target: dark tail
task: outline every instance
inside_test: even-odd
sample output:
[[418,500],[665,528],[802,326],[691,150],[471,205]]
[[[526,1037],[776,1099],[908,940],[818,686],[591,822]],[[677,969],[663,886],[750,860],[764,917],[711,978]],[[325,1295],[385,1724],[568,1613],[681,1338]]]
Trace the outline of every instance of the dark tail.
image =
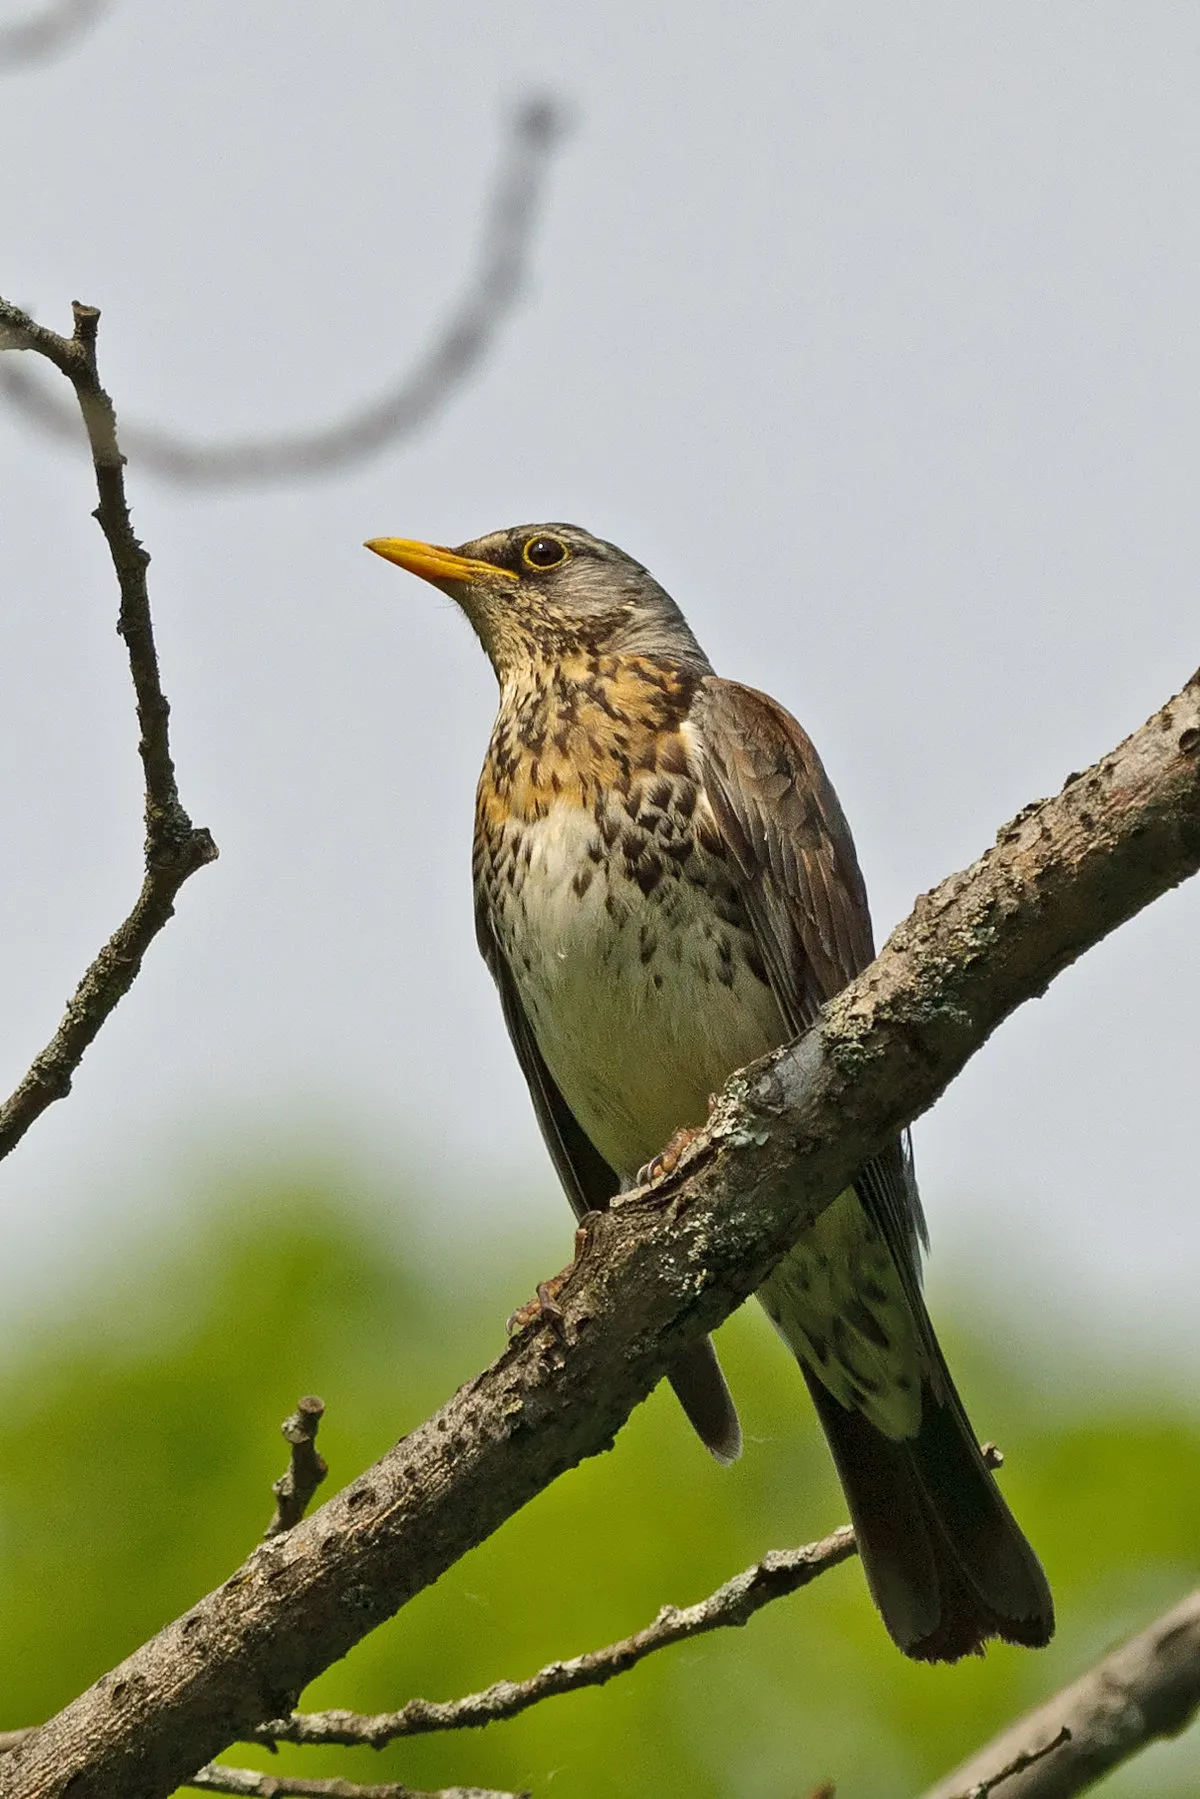
[[710,1339],[706,1338],[687,1350],[668,1370],[668,1378],[692,1426],[715,1459],[724,1466],[741,1456],[742,1438],[738,1416]]
[[803,1369],[844,1488],[868,1584],[890,1635],[905,1654],[922,1661],[953,1661],[980,1649],[990,1637],[1035,1648],[1047,1644],[1054,1630],[1053,1602],[1043,1570],[1006,1504],[986,1465],[943,1363],[944,1391],[939,1398],[925,1382],[920,1430],[914,1438],[892,1441],[860,1413],[843,1407],[808,1368]]

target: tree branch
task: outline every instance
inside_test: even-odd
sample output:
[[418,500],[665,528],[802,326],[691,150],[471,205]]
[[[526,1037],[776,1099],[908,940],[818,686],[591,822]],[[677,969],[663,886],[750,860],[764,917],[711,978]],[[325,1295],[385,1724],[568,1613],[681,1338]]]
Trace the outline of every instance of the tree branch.
[[[566,130],[566,114],[547,98],[528,98],[518,107],[508,132],[495,189],[485,216],[478,266],[463,296],[427,350],[377,398],[334,423],[293,433],[205,443],[151,424],[126,423],[122,435],[129,456],[142,470],[184,486],[247,485],[326,474],[364,460],[416,432],[481,364],[524,289],[533,238],[551,159]],[[28,420],[56,438],[75,441],[74,415],[32,377],[16,369],[0,369],[0,388]]]
[[14,24],[0,27],[0,72],[48,61],[66,49],[110,8],[112,0],[57,0],[42,11]]
[[360,1784],[338,1779],[306,1779],[270,1774],[218,1764],[210,1764],[182,1784],[188,1787],[209,1792],[246,1796],[250,1799],[287,1799],[290,1795],[302,1799],[531,1799],[528,1793],[515,1794],[480,1788],[458,1786],[431,1792],[418,1791],[400,1783]]
[[315,1447],[317,1431],[325,1409],[323,1401],[313,1394],[300,1399],[296,1410],[279,1428],[291,1448],[288,1470],[271,1486],[277,1502],[275,1513],[263,1536],[267,1540],[290,1530],[304,1515],[317,1489],[327,1476],[327,1464]]
[[89,441],[99,498],[95,515],[105,536],[119,587],[118,631],[126,644],[135,693],[145,792],[145,871],[142,887],[132,911],[86,970],[54,1035],[11,1096],[0,1107],[0,1158],[8,1154],[43,1111],[70,1091],[72,1078],[90,1044],[136,977],[148,947],[173,914],[175,897],[189,876],[218,855],[209,831],[194,827],[179,798],[168,733],[169,706],[161,686],[146,577],[149,557],[134,533],[125,494],[123,464],[112,403],[99,381],[96,356],[98,310],[75,303],[75,331],[69,340],[41,326],[8,302],[0,300],[0,350],[31,350],[52,362],[72,382]]
[[658,1650],[720,1628],[742,1626],[765,1605],[796,1592],[855,1554],[854,1532],[844,1526],[827,1537],[799,1549],[768,1552],[760,1562],[723,1584],[703,1601],[685,1608],[664,1606],[650,1625],[622,1640],[571,1659],[550,1663],[524,1681],[498,1681],[487,1689],[447,1703],[413,1699],[395,1712],[362,1714],[341,1710],[292,1714],[259,1727],[250,1740],[270,1744],[368,1746],[378,1750],[396,1739],[449,1730],[481,1727],[516,1716],[545,1699],[604,1684]]
[[1089,1670],[1084,1676],[1009,1728],[927,1793],[924,1799],[968,1799],[997,1789],[1003,1776],[1003,1799],[1066,1799],[1089,1788],[1105,1774],[1155,1740],[1178,1735],[1200,1711],[1200,1589]]
[[[704,1600],[686,1608],[664,1606],[650,1625],[622,1640],[565,1661],[552,1662],[524,1681],[498,1681],[487,1689],[444,1704],[415,1698],[393,1713],[363,1714],[342,1710],[290,1715],[261,1726],[249,1739],[274,1748],[278,1744],[368,1747],[379,1750],[397,1739],[457,1729],[478,1728],[510,1719],[546,1699],[609,1682],[654,1652],[720,1628],[744,1626],[758,1610],[811,1584],[819,1575],[853,1557],[856,1547],[852,1529],[844,1526],[823,1539],[798,1549],[768,1552],[758,1563],[726,1582]],[[337,1780],[295,1780],[211,1763],[185,1784],[204,1790],[274,1799],[275,1795],[327,1795],[329,1799],[465,1799],[478,1790],[457,1788],[437,1795],[422,1795],[400,1785],[364,1786]],[[31,1733],[27,1730],[0,1733],[0,1754],[12,1751]],[[298,1412],[282,1429],[304,1430],[309,1416]],[[479,1799],[511,1799],[506,1795],[479,1792]]]
[[[499,1681],[487,1689],[444,1704],[415,1698],[395,1712],[363,1715],[344,1710],[292,1715],[261,1726],[248,1739],[274,1748],[281,1742],[306,1746],[354,1746],[380,1749],[397,1739],[454,1729],[475,1728],[510,1719],[543,1700],[607,1682],[656,1651],[719,1628],[744,1626],[759,1609],[808,1585],[820,1575],[855,1554],[854,1532],[845,1526],[824,1539],[799,1549],[771,1552],[702,1601],[687,1608],[663,1607],[651,1625],[623,1640],[572,1659],[549,1664],[524,1681]],[[398,1786],[354,1786],[345,1782],[304,1781],[270,1786],[272,1777],[212,1763],[186,1784],[206,1790],[252,1794],[317,1793],[364,1799],[383,1794],[408,1799],[409,1790]],[[28,1729],[0,1733],[0,1755],[14,1750],[32,1733]],[[482,1799],[508,1799],[499,1793]]]
[[594,1223],[581,1260],[559,1295],[560,1329],[527,1329],[493,1363],[350,1486],[285,1535],[259,1547],[233,1576],[0,1761],[3,1798],[162,1799],[228,1742],[292,1710],[305,1685],[569,1467],[603,1448],[686,1345],[712,1329],[758,1286],[779,1256],[897,1130],[928,1107],[1002,1020],[1090,946],[1200,866],[1200,676],[1145,726],[1053,798],[1027,807],[974,867],[925,895],[870,968],[828,1005],[808,1035],[731,1079],[707,1127],[672,1175],[653,1190],[637,1190]]
[[[398,1783],[360,1784],[338,1779],[309,1779],[277,1775],[220,1764],[208,1764],[181,1784],[192,1789],[238,1795],[249,1795],[251,1799],[284,1799],[288,1796],[313,1796],[317,1799],[531,1799],[528,1793],[514,1794],[488,1789],[458,1786],[433,1792],[420,1791]],[[31,1734],[26,1730],[0,1732],[0,1754],[8,1754]]]

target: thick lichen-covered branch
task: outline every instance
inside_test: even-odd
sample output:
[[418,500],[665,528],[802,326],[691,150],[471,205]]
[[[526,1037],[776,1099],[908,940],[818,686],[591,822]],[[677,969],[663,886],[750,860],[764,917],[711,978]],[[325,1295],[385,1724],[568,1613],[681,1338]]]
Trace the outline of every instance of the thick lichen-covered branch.
[[1147,724],[1052,798],[1028,806],[975,865],[924,896],[872,965],[828,1007],[806,1037],[732,1079],[704,1132],[665,1183],[630,1195],[589,1230],[584,1252],[558,1296],[558,1327],[526,1330],[432,1417],[347,1488],[292,1530],[260,1548],[223,1584],[0,1761],[2,1798],[161,1799],[230,1742],[293,1710],[306,1683],[438,1577],[566,1469],[602,1449],[685,1346],[714,1327],[759,1285],[778,1257],[899,1128],[929,1107],[1004,1018],[1092,945],[1200,866],[1200,679],[1195,678]]

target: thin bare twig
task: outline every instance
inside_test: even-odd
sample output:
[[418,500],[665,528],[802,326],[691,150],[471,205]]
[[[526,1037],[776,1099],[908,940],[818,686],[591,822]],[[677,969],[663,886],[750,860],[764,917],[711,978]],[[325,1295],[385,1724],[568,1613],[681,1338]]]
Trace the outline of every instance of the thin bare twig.
[[[431,1791],[414,1789],[401,1783],[359,1784],[336,1778],[317,1779],[270,1774],[211,1762],[181,1784],[190,1789],[247,1796],[251,1799],[306,1799],[309,1795],[316,1799],[531,1799],[528,1793],[515,1794],[492,1789],[458,1786]],[[32,1733],[32,1726],[22,1729],[0,1732],[0,1756],[13,1751]]]
[[77,986],[57,1031],[9,1098],[0,1107],[0,1158],[8,1154],[51,1102],[66,1096],[82,1057],[139,972],[147,948],[172,915],[176,896],[189,876],[218,855],[209,831],[194,827],[179,798],[168,735],[169,706],[161,686],[146,579],[149,557],[134,533],[127,504],[114,409],[99,380],[96,356],[98,310],[75,303],[75,332],[69,340],[37,324],[19,309],[0,299],[0,350],[28,349],[47,358],[72,382],[90,445],[99,499],[95,515],[105,536],[119,587],[118,631],[125,641],[135,692],[145,790],[145,874],[134,909],[100,951]]
[[479,1727],[510,1718],[548,1698],[605,1683],[656,1651],[722,1627],[741,1627],[761,1608],[800,1589],[856,1553],[853,1532],[845,1526],[823,1539],[798,1549],[770,1552],[759,1562],[722,1585],[706,1599],[685,1609],[666,1605],[650,1625],[618,1642],[571,1659],[550,1663],[524,1681],[499,1681],[487,1689],[444,1704],[415,1698],[396,1712],[364,1715],[338,1710],[307,1714],[296,1713],[263,1726],[246,1740],[314,1745],[366,1745],[377,1749],[398,1738],[447,1730]]
[[111,7],[112,0],[58,0],[42,11],[16,23],[0,27],[0,71],[6,71],[47,61],[64,51]]
[[457,1786],[432,1792],[416,1790],[400,1783],[360,1784],[336,1778],[326,1779],[294,1778],[210,1763],[184,1784],[189,1788],[256,1799],[531,1799],[528,1793],[517,1794],[482,1788]]
[[[508,132],[495,191],[486,213],[477,268],[460,301],[427,350],[377,398],[332,424],[284,434],[205,443],[154,425],[127,423],[121,431],[126,452],[139,469],[184,486],[246,485],[319,475],[354,464],[413,434],[480,365],[523,290],[534,233],[551,158],[566,129],[565,113],[547,98],[530,98],[519,105]],[[24,370],[0,369],[0,388],[28,419],[55,437],[75,440],[74,415]]]
[[315,1395],[301,1397],[296,1410],[279,1428],[292,1449],[288,1469],[271,1487],[277,1502],[275,1514],[264,1533],[264,1539],[270,1539],[290,1529],[299,1522],[328,1471],[327,1464],[315,1447],[315,1438],[325,1409],[323,1401]]
[[1200,1593],[1199,1589],[1049,1700],[1017,1722],[929,1791],[923,1799],[975,1799],[1002,1787],[1002,1799],[1067,1799],[1090,1788],[1109,1771],[1157,1739],[1178,1735],[1200,1712]]
[[[445,1703],[414,1699],[397,1711],[364,1715],[345,1710],[292,1714],[263,1725],[243,1739],[272,1747],[282,1743],[310,1746],[367,1746],[379,1750],[396,1739],[455,1729],[475,1728],[510,1719],[545,1699],[605,1683],[659,1650],[719,1628],[743,1626],[762,1607],[797,1591],[855,1554],[854,1534],[844,1526],[823,1539],[798,1549],[769,1552],[756,1564],[728,1581],[701,1602],[686,1608],[663,1607],[652,1624],[622,1640],[569,1660],[550,1663],[524,1681],[501,1681],[482,1691]],[[209,1784],[208,1776],[262,1779],[267,1777],[210,1765],[191,1785]],[[30,1728],[0,1734],[0,1754],[18,1748],[30,1733]],[[320,1788],[321,1792],[402,1793],[403,1788]],[[259,1793],[260,1787],[222,1787],[209,1790]],[[287,1786],[279,1792],[314,1791],[318,1788]]]
[[962,1794],[958,1799],[989,1799],[1001,1785],[1040,1762],[1070,1740],[1072,1734],[1069,1726],[1063,1725],[1056,1735],[1036,1749],[1019,1751],[1010,1762],[992,1774],[978,1781]]

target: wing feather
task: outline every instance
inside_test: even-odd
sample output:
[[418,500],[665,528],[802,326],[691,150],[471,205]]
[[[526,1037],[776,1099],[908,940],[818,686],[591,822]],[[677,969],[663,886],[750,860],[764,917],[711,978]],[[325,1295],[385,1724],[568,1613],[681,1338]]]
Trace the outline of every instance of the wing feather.
[[[703,785],[713,816],[738,876],[740,891],[769,980],[790,1031],[798,1035],[813,1024],[822,1006],[874,959],[874,944],[866,891],[849,827],[814,746],[799,724],[778,703],[756,690],[712,676],[700,682],[690,713]],[[881,1230],[921,1319],[919,1246],[926,1236],[907,1135],[863,1169],[855,1184],[864,1207]]]

